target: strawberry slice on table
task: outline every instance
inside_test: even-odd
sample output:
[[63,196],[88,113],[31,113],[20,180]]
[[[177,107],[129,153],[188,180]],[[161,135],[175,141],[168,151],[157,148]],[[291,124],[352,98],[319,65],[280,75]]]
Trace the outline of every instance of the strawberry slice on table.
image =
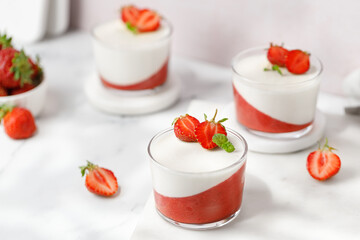
[[174,132],[177,138],[183,141],[188,142],[195,142],[197,141],[195,133],[195,128],[201,123],[196,118],[186,114],[185,116],[181,116],[177,118],[173,121],[172,125],[174,125]]
[[90,192],[100,195],[105,196],[110,196],[114,194],[118,191],[118,185],[117,180],[115,176],[112,171],[109,170],[98,166],[88,161],[88,163],[86,166],[82,166],[80,167],[82,176],[84,176],[86,172],[86,170],[88,171],[86,175],[85,185]]
[[130,5],[122,7],[121,12],[121,18],[124,23],[129,24],[134,27],[136,24],[140,15],[140,10],[134,6],[133,5]]
[[289,51],[283,47],[282,46],[274,45],[271,43],[267,53],[267,57],[271,64],[276,65],[280,67],[285,67],[288,54]]
[[227,133],[224,126],[221,123],[227,120],[227,118],[222,119],[216,122],[215,123],[215,119],[218,111],[217,108],[214,117],[209,121],[208,122],[206,114],[204,114],[205,118],[205,121],[201,123],[196,127],[195,132],[196,137],[198,142],[200,143],[203,148],[208,149],[212,149],[218,146],[214,141],[213,143],[213,136],[216,134],[222,134],[226,136],[227,136]]
[[15,88],[22,87],[26,83],[32,84],[32,77],[34,73],[34,69],[35,63],[34,65],[30,62],[30,58],[29,58],[22,49],[20,52],[13,48],[5,48],[0,51],[0,85],[6,88]]
[[297,50],[299,49],[295,50],[289,51],[286,62],[286,67],[288,70],[290,72],[294,74],[302,74],[308,71],[310,67],[310,54],[301,50]]
[[0,120],[3,119],[3,123],[6,134],[10,137],[14,139],[25,139],[31,137],[35,132],[37,128],[35,122],[34,118],[30,111],[24,108],[18,107],[14,107],[6,105],[0,105]]
[[324,146],[313,152],[309,154],[308,158],[307,159],[307,169],[311,176],[316,179],[321,181],[329,178],[337,174],[340,169],[341,165],[340,157],[331,151],[335,149],[333,148],[328,145],[328,140],[326,139]]
[[158,29],[160,25],[160,16],[154,11],[146,9],[142,9],[144,10],[141,10],[140,15],[137,21],[135,26],[138,31],[141,32],[147,32],[154,31]]

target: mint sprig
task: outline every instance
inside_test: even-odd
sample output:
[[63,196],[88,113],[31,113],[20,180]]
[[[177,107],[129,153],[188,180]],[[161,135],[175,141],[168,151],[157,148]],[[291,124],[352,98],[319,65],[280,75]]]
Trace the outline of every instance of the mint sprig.
[[280,75],[284,75],[283,74],[279,66],[277,65],[272,65],[272,68],[271,69],[267,68],[264,68],[264,71],[275,71],[279,73]]
[[131,22],[126,22],[126,26],[129,30],[135,34],[137,34],[138,33],[137,28],[130,23]]
[[223,149],[227,152],[232,152],[236,149],[235,148],[232,143],[228,140],[227,136],[223,134],[216,134],[212,137],[212,141],[221,148]]

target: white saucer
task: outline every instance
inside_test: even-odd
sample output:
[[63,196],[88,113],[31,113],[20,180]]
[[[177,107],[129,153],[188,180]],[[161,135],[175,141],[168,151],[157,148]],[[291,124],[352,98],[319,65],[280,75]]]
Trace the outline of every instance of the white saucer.
[[90,103],[97,108],[101,110],[112,114],[133,115],[145,114],[159,111],[166,108],[175,103],[180,94],[180,82],[176,76],[170,75],[167,80],[163,85],[151,90],[129,91],[116,90],[105,87],[101,82],[97,74],[95,72],[85,84],[85,93]]
[[203,121],[203,114],[206,113],[210,118],[217,107],[219,113],[216,119],[229,118],[225,123],[224,121],[224,126],[233,129],[241,134],[246,140],[250,151],[265,153],[288,153],[298,151],[309,147],[317,143],[323,136],[325,130],[326,120],[325,115],[318,110],[315,117],[311,130],[305,135],[299,138],[293,139],[273,139],[259,136],[252,133],[238,123],[235,112],[235,106],[233,102],[223,106],[203,101],[195,100],[190,103],[190,105],[187,112],[195,117],[199,116],[199,122]]

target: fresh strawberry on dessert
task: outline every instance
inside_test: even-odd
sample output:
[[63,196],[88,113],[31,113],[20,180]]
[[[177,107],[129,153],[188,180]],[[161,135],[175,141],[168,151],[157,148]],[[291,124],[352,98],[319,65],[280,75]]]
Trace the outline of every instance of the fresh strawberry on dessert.
[[142,9],[139,17],[136,23],[136,27],[139,32],[149,32],[154,31],[158,29],[160,25],[160,16],[154,11],[146,9],[143,10]]
[[283,47],[282,46],[274,45],[271,43],[267,53],[267,57],[271,64],[276,65],[280,67],[285,67],[288,53],[289,51]]
[[0,50],[3,49],[7,48],[12,47],[12,39],[11,37],[7,37],[7,35],[5,34],[0,34]]
[[31,137],[35,132],[37,128],[35,122],[34,118],[30,111],[24,108],[18,107],[13,107],[6,105],[0,105],[0,120],[3,119],[3,123],[5,131],[10,138],[17,139],[25,139]]
[[208,149],[212,149],[218,146],[217,145],[217,144],[213,142],[213,136],[216,134],[222,134],[226,136],[227,134],[225,128],[221,123],[227,120],[227,118],[222,119],[216,122],[215,123],[215,118],[217,114],[217,108],[214,116],[209,122],[205,113],[205,121],[201,123],[196,127],[195,132],[197,140],[201,145],[203,148]]
[[13,48],[5,48],[0,51],[0,85],[6,88],[17,88],[21,87],[26,83],[32,84],[32,77],[34,73],[34,66],[36,65],[31,63],[30,58],[28,58],[23,50],[19,52]]
[[7,90],[1,86],[0,87],[0,97],[3,96],[8,96]]
[[121,12],[121,18],[123,22],[132,26],[133,27],[135,27],[136,24],[140,15],[140,10],[134,6],[133,5],[130,5],[122,7]]
[[88,173],[86,175],[85,185],[90,192],[100,195],[105,196],[110,196],[114,194],[118,191],[118,185],[117,180],[115,176],[112,171],[109,170],[98,166],[88,161],[88,163],[86,166],[82,166],[80,167],[82,176],[84,176],[87,169]]
[[302,74],[306,72],[307,72],[310,67],[310,60],[309,56],[311,56],[306,52],[299,50],[292,50],[290,51],[289,52],[286,61],[286,67],[288,71],[294,74]]
[[177,118],[173,121],[174,128],[174,132],[177,138],[178,138],[183,141],[188,142],[195,142],[197,141],[195,133],[195,128],[201,123],[196,118],[186,114],[185,116],[181,116]]
[[307,169],[311,176],[316,179],[321,181],[329,178],[337,174],[340,169],[341,165],[340,157],[331,151],[335,149],[333,148],[328,145],[328,140],[326,139],[324,146],[313,152],[309,154],[308,158],[307,159]]

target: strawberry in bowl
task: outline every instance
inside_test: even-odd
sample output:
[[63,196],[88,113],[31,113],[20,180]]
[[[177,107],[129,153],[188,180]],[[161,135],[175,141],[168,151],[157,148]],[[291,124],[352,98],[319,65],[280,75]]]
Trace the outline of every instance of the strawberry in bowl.
[[219,227],[229,222],[236,217],[241,208],[244,182],[244,175],[247,152],[247,147],[245,139],[233,130],[225,128],[223,124],[225,120],[215,121],[216,114],[211,120],[206,119],[202,122],[190,115],[186,114],[175,119],[174,128],[164,130],[153,137],[148,147],[148,153],[150,157],[156,209],[164,219],[183,228],[206,229]]
[[119,18],[99,25],[94,28],[92,32],[93,40],[93,49],[99,78],[105,87],[114,89],[131,91],[151,89],[155,88],[165,83],[167,79],[167,68],[170,55],[170,46],[172,31],[170,23],[159,15],[156,11],[149,9],[142,9],[129,5],[121,8]]
[[36,116],[41,112],[45,101],[46,88],[42,69],[39,62],[39,58],[34,61],[26,54],[24,50],[18,50],[13,47],[11,42],[11,38],[9,38],[5,35],[0,35],[0,104],[10,104],[24,107],[28,109]]
[[233,88],[237,119],[246,128],[256,134],[273,138],[283,137],[292,138],[298,138],[310,131],[315,117],[317,99],[320,83],[320,76],[322,72],[322,63],[314,56],[302,50],[290,50],[282,46],[271,44],[269,48],[257,48],[246,50],[235,56],[232,63],[233,75]]

